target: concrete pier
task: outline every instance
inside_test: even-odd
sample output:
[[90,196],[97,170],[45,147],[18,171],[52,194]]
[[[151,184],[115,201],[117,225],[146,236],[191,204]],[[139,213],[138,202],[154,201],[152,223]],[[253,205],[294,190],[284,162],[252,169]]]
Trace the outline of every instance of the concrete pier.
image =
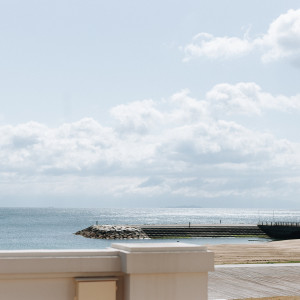
[[172,225],[142,225],[141,228],[150,238],[177,238],[200,237],[244,237],[242,236],[248,237],[255,236],[268,237],[257,225],[247,225],[241,224],[235,225],[207,224],[209,225],[199,224],[188,224],[184,225],[180,224],[176,224]]

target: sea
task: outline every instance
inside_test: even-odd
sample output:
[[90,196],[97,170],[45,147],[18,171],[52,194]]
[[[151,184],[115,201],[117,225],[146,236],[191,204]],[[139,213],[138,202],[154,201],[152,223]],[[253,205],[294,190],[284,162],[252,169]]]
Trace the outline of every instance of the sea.
[[275,221],[296,222],[300,222],[300,210],[243,209],[215,208],[85,208],[0,208],[0,250],[68,249],[101,249],[110,247],[111,243],[119,242],[134,243],[138,242],[143,243],[156,242],[181,242],[202,245],[212,244],[255,243],[267,242],[271,239],[257,238],[200,238],[152,240],[107,240],[89,239],[73,234],[76,232],[93,224],[122,225],[167,224],[217,224],[256,224],[262,221],[266,221],[270,222]]

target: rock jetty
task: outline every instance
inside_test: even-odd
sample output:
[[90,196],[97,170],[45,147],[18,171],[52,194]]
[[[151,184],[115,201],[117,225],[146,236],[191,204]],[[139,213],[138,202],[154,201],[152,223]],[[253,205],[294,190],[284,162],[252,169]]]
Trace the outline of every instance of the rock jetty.
[[140,227],[128,226],[105,225],[93,225],[86,228],[75,233],[75,235],[81,235],[87,238],[98,239],[148,239],[149,237],[143,231]]

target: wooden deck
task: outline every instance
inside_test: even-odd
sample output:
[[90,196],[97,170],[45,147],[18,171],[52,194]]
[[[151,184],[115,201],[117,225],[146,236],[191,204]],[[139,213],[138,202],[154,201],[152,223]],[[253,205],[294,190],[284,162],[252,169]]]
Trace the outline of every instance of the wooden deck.
[[209,273],[209,299],[232,299],[255,298],[281,296],[300,296],[300,263],[295,264],[274,264],[270,265],[266,264],[262,265],[222,265],[216,266],[215,272]]

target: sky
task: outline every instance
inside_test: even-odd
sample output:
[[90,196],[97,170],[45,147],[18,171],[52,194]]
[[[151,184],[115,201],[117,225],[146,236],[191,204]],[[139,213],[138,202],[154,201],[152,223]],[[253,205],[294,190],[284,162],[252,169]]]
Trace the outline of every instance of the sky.
[[246,208],[300,209],[300,6],[298,0],[211,0],[207,1],[191,0],[116,1],[86,0],[0,0],[0,206],[43,207],[230,207]]

